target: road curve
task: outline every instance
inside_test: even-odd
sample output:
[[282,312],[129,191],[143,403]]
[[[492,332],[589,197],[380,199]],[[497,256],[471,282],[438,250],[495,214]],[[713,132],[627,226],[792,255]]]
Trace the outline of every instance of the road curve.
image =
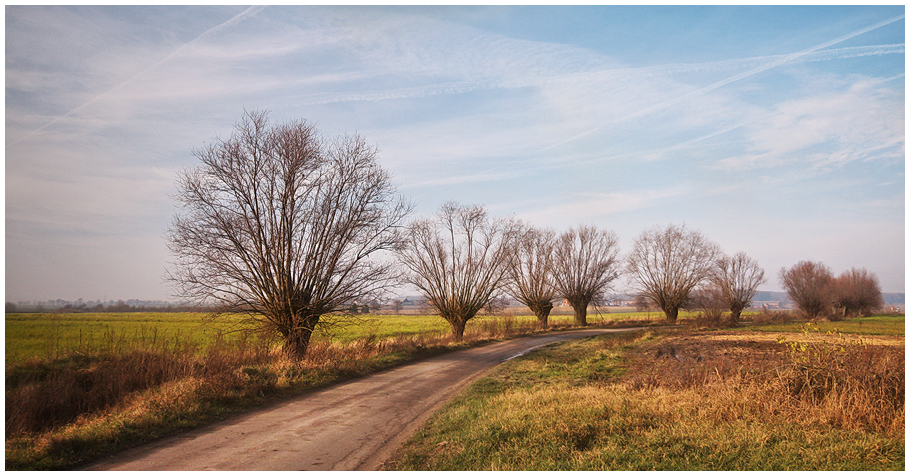
[[83,470],[363,470],[375,470],[443,404],[492,367],[541,346],[558,341],[633,329],[584,329],[521,338],[445,354],[340,384],[258,411],[236,417],[177,436],[142,446],[104,459]]

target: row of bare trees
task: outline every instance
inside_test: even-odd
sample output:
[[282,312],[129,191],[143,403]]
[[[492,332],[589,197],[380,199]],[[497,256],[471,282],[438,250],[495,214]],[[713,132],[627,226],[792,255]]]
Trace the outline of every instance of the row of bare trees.
[[733,322],[738,322],[741,312],[750,305],[759,285],[764,282],[764,272],[755,261],[742,252],[728,257],[712,242],[699,233],[677,225],[645,231],[636,240],[632,251],[625,261],[619,258],[618,240],[614,232],[583,225],[559,234],[549,229],[540,229],[517,221],[489,218],[482,207],[446,203],[436,217],[415,221],[409,228],[410,239],[398,253],[407,271],[405,280],[420,290],[439,314],[449,322],[456,337],[462,338],[466,324],[502,289],[534,312],[541,326],[546,328],[554,299],[563,298],[573,307],[576,325],[587,326],[587,308],[625,271],[641,296],[660,307],[669,321],[674,322],[696,288],[702,285],[703,291],[730,310]]
[[313,125],[302,120],[271,125],[266,112],[247,112],[228,139],[219,139],[194,153],[202,164],[184,171],[177,182],[180,207],[168,232],[169,248],[176,259],[168,276],[181,296],[203,304],[219,303],[224,312],[246,314],[251,322],[283,336],[286,351],[302,358],[317,325],[326,325],[325,315],[346,312],[353,303],[372,301],[403,282],[416,286],[461,339],[467,323],[500,292],[507,292],[530,308],[545,327],[555,298],[565,298],[574,308],[576,324],[587,325],[587,307],[625,271],[641,295],[659,306],[673,322],[694,288],[707,283],[736,317],[749,303],[763,279],[763,271],[743,253],[728,257],[699,233],[675,226],[650,230],[638,237],[628,258],[621,261],[615,233],[583,225],[560,234],[512,220],[490,218],[483,207],[446,203],[435,217],[405,223],[414,208],[396,192],[389,174],[377,162],[378,151],[356,135],[329,140],[320,135]]
[[407,268],[406,281],[420,290],[439,314],[449,322],[457,339],[463,336],[465,325],[501,291],[506,291],[533,311],[542,327],[546,327],[556,297],[563,297],[574,307],[576,324],[586,325],[587,307],[598,295],[602,294],[619,275],[617,238],[614,233],[587,226],[572,229],[558,236],[553,230],[539,229],[514,220],[492,219],[480,205],[467,206],[449,202],[442,206],[436,217],[419,220],[411,224],[408,234],[410,238],[399,252],[400,261]]
[[820,262],[802,261],[788,269],[782,268],[779,274],[780,282],[798,309],[811,319],[825,316],[837,318],[842,317],[867,316],[884,305],[883,297],[877,277],[865,269],[852,268],[835,278],[829,267]]

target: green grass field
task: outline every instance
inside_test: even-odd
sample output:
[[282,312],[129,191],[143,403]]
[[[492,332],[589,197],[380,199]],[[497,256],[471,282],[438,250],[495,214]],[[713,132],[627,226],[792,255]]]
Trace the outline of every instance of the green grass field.
[[[53,359],[73,352],[86,354],[163,346],[196,345],[203,349],[218,339],[232,340],[239,337],[243,328],[238,317],[224,316],[214,320],[208,319],[205,313],[133,313],[7,314],[5,321],[6,365],[37,359]],[[313,341],[328,340],[346,343],[369,336],[380,339],[399,336],[450,332],[450,327],[441,317],[430,315],[360,315],[340,318],[328,316],[325,320],[332,324],[318,330]],[[606,320],[645,319],[648,313],[617,313],[611,314],[589,315],[589,322],[593,324]],[[498,317],[479,316],[469,322],[467,332],[480,327]],[[570,314],[550,317],[550,325],[569,324],[574,321]],[[516,323],[536,323],[535,316],[525,315],[510,318]],[[652,318],[657,319],[659,314],[651,313]]]
[[74,352],[88,354],[105,351],[113,351],[152,346],[173,345],[188,342],[204,346],[214,341],[220,335],[230,336],[237,328],[237,320],[225,319],[214,322],[206,322],[203,313],[89,313],[67,314],[23,314],[6,314],[5,325],[5,356],[7,365],[34,359],[52,359]]
[[[113,351],[135,348],[190,344],[204,348],[219,339],[230,340],[239,337],[243,328],[237,317],[223,316],[210,321],[205,313],[178,313],[137,313],[5,314],[5,356],[7,365],[35,359],[51,359],[74,352],[85,354],[103,351]],[[334,324],[319,330],[313,340],[330,340],[346,343],[368,336],[380,339],[391,337],[450,332],[449,326],[441,317],[430,315],[362,315],[327,319]],[[878,315],[865,318],[853,318],[845,321],[817,323],[822,332],[837,330],[844,333],[882,335],[904,335],[904,315]],[[629,319],[658,321],[663,317],[661,313],[652,311],[599,314],[589,314],[588,321],[592,324]],[[788,324],[770,324],[746,327],[745,329],[773,332],[800,332],[802,325],[801,321]],[[503,317],[479,316],[469,322],[468,330],[481,327],[486,323]],[[550,317],[550,325],[571,324],[574,318],[570,315],[554,315]],[[517,324],[536,322],[533,315],[518,315],[510,318]],[[680,318],[684,319],[694,314],[682,312]]]

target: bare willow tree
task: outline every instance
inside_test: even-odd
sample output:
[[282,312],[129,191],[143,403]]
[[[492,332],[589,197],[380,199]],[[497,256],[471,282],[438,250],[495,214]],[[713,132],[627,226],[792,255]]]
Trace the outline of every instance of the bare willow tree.
[[639,293],[651,300],[661,308],[670,322],[676,322],[679,311],[689,296],[690,292],[711,275],[719,251],[717,246],[698,232],[672,225],[664,229],[656,228],[643,232],[635,241],[627,263],[627,271],[631,276],[633,285],[637,287]]
[[454,337],[459,340],[463,338],[466,324],[492,299],[501,286],[507,272],[509,243],[513,236],[514,224],[510,220],[490,219],[482,206],[464,206],[454,202],[448,202],[441,207],[435,219],[423,219],[414,221],[408,228],[409,241],[398,253],[401,263],[409,270],[405,280],[418,288],[431,306],[450,324]]
[[548,328],[548,317],[553,307],[553,301],[557,295],[553,273],[554,253],[556,241],[556,232],[549,229],[541,229],[522,224],[517,230],[511,249],[508,270],[508,277],[505,287],[514,298],[528,307],[537,316],[539,327]]
[[561,234],[556,244],[554,256],[554,270],[553,274],[558,294],[565,298],[574,309],[575,324],[582,326],[587,326],[587,307],[597,296],[602,294],[620,274],[618,255],[618,238],[612,231],[600,230],[593,226],[582,225],[577,230],[573,228]]
[[843,317],[860,316],[869,316],[874,310],[883,306],[884,302],[878,279],[875,274],[863,269],[851,268],[833,280],[834,305],[843,312]]
[[724,304],[731,312],[731,322],[734,326],[739,323],[741,313],[744,309],[748,308],[757,291],[759,285],[765,282],[764,271],[755,260],[751,258],[743,252],[731,256],[723,256],[716,261],[716,265],[710,278],[711,285],[716,289],[714,293],[720,302]]
[[779,275],[780,281],[790,298],[801,312],[811,319],[815,319],[830,310],[833,296],[832,282],[834,278],[830,269],[821,262],[801,261],[789,269],[781,268]]
[[228,140],[219,139],[193,153],[202,163],[181,173],[177,184],[180,207],[168,232],[169,248],[176,258],[174,269],[168,276],[182,296],[202,303],[217,304],[223,313],[244,313],[252,323],[281,334],[286,351],[300,358],[305,354],[312,334],[323,315],[348,310],[353,303],[374,299],[396,282],[399,275],[393,263],[373,259],[382,252],[398,250],[403,240],[403,222],[412,207],[397,195],[389,175],[377,162],[377,150],[358,136],[347,136],[332,140],[322,138],[314,126],[302,120],[270,125],[267,112],[246,112]]

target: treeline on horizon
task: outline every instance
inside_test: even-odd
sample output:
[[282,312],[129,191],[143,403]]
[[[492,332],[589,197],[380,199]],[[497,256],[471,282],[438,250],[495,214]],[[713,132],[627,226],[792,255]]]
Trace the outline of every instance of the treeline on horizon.
[[[213,306],[197,305],[185,303],[173,303],[164,301],[122,300],[102,302],[101,301],[75,302],[59,299],[46,301],[32,301],[6,302],[5,313],[119,313],[142,312],[209,312],[215,310]],[[774,301],[789,302],[787,292],[757,291],[754,301]],[[885,304],[894,305],[903,305],[905,301],[905,293],[882,293]],[[394,300],[386,304],[371,303],[369,309],[395,309]],[[618,296],[629,299],[635,298],[630,294],[619,294]]]
[[58,299],[49,301],[16,302],[5,302],[5,313],[118,313],[141,312],[207,312],[213,310],[211,306],[197,305],[186,303],[173,303],[161,301],[124,300],[101,302],[102,301],[75,302]]

